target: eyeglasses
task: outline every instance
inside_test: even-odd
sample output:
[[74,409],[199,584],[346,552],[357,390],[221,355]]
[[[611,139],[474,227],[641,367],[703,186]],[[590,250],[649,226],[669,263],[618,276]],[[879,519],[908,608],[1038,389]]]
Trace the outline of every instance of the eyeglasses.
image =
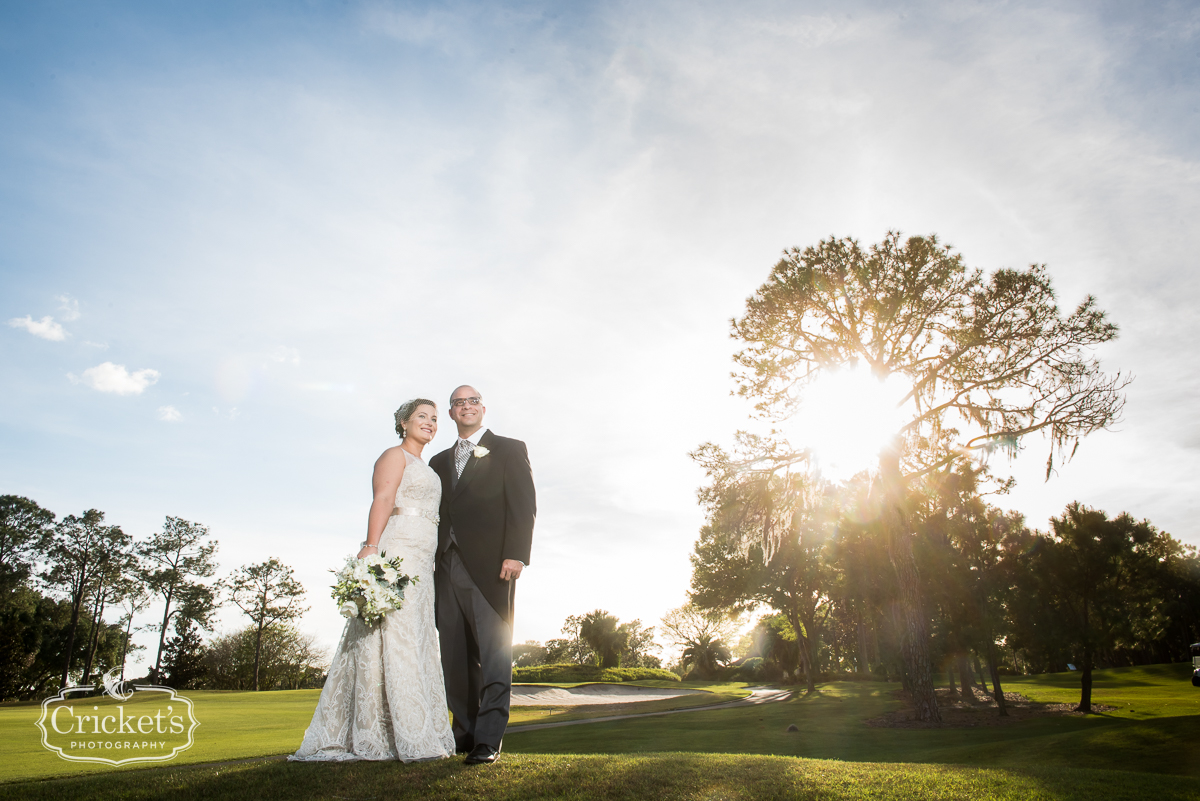
[[455,399],[451,402],[451,406],[455,408],[462,408],[468,405],[473,406],[477,406],[481,405],[481,398],[477,397],[470,397],[468,398],[461,398]]

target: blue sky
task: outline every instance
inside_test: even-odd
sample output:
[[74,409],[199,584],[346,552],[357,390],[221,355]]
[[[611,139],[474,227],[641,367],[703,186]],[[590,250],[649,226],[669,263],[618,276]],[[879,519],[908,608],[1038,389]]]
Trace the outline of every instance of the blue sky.
[[[393,441],[390,411],[412,395],[444,399],[462,381],[484,391],[492,429],[529,442],[540,498],[533,564],[521,582],[517,639],[554,637],[564,616],[599,607],[649,623],[685,599],[689,551],[702,519],[693,497],[702,476],[685,455],[704,440],[728,440],[748,410],[730,395],[728,323],[785,248],[840,234],[876,242],[889,229],[938,234],[984,270],[1046,262],[1066,307],[1093,292],[1123,330],[1100,354],[1106,366],[1136,374],[1120,430],[1091,437],[1048,484],[1040,480],[1045,445],[1035,440],[1012,467],[1021,484],[1004,502],[1041,527],[1071,499],[1134,514],[1199,545],[1196,315],[1200,204],[1200,14],[1193,4],[851,3],[4,3],[0,6],[0,320],[0,359],[0,491],[28,495],[61,515],[97,507],[135,536],[146,536],[170,513],[210,525],[225,569],[277,555],[296,567],[313,607],[303,624],[332,644],[340,629],[324,574],[362,538],[372,460]],[[447,420],[433,448],[450,444]]]

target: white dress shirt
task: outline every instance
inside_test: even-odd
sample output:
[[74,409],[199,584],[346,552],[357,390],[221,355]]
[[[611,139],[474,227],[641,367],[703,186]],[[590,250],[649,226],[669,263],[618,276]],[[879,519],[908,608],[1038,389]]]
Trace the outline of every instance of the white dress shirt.
[[[481,438],[488,429],[481,427],[465,439],[470,442],[473,448],[478,446]],[[463,441],[463,438],[459,437],[456,442],[456,449],[459,442]]]

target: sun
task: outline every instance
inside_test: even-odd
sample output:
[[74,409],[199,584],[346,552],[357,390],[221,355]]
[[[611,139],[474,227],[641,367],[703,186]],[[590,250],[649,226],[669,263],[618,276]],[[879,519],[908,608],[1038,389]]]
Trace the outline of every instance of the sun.
[[825,374],[804,390],[799,409],[784,428],[793,446],[811,449],[814,456],[814,466],[824,477],[835,480],[847,479],[863,470],[877,468],[880,451],[908,419],[900,402],[910,387],[903,376],[891,375],[882,380],[871,373],[869,368],[861,364]]

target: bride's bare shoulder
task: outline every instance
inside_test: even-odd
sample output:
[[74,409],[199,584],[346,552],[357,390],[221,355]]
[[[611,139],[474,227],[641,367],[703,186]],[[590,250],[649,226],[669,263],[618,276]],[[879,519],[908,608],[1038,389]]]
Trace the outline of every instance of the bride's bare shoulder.
[[406,462],[404,450],[401,446],[395,446],[385,450],[377,460],[375,464],[376,471],[392,472],[397,471],[403,472]]

